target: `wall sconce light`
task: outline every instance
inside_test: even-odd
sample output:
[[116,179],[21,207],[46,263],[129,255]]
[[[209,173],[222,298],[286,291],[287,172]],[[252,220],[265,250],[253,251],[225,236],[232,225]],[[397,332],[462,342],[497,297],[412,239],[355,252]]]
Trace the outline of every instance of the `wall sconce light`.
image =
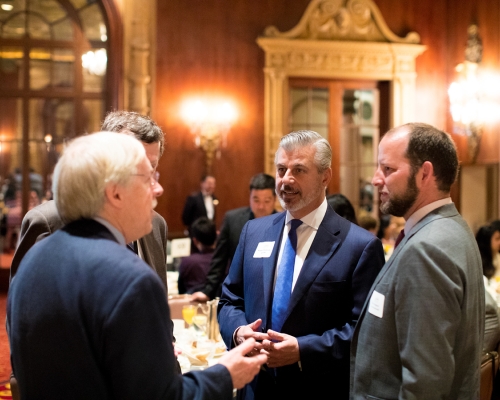
[[195,145],[203,150],[206,155],[206,170],[207,174],[211,173],[213,161],[215,154],[219,159],[221,147],[226,147],[227,135],[231,127],[237,119],[237,111],[236,107],[232,102],[227,100],[209,99],[205,100],[199,99],[189,99],[182,104],[181,111],[181,115],[184,121],[189,127],[191,132],[194,136]]
[[500,103],[498,96],[500,86],[498,77],[491,75],[489,76],[478,67],[482,57],[482,42],[476,25],[469,25],[468,30],[468,38],[465,53],[465,62],[456,66],[457,80],[451,84],[448,90],[451,114],[454,122],[454,132],[467,136],[468,151],[471,162],[475,163],[478,153],[484,126],[497,120],[500,112]]

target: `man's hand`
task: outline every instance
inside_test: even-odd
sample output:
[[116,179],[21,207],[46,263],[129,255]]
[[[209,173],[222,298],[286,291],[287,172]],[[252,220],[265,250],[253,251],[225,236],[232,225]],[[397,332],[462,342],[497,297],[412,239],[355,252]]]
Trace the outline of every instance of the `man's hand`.
[[261,342],[266,339],[270,339],[268,335],[259,331],[262,322],[261,318],[252,323],[241,327],[237,329],[235,336],[235,341],[237,345],[239,345],[249,338],[253,338],[256,341],[254,349],[249,353],[249,356],[253,356],[260,353],[262,346]]
[[268,330],[269,339],[263,340],[261,353],[268,355],[268,360],[267,365],[272,368],[280,367],[293,364],[296,362],[300,361],[300,355],[298,342],[296,338],[290,335],[285,334],[273,331],[274,330]]
[[199,292],[194,292],[191,296],[191,301],[205,302],[210,300],[208,296],[202,292],[197,291]]
[[248,339],[221,357],[219,363],[223,365],[228,369],[231,376],[234,388],[239,389],[243,388],[248,383],[252,381],[255,376],[259,371],[261,366],[267,361],[267,355],[261,354],[251,357],[245,356],[253,350],[256,344],[254,339]]

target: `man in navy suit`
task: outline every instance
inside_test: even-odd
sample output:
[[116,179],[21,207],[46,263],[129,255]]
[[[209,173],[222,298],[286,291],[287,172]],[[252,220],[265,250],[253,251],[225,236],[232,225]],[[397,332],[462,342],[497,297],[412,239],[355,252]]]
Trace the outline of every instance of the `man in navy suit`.
[[242,345],[241,349],[224,355],[218,364],[204,371],[182,375],[175,373],[175,360],[169,310],[163,284],[157,274],[141,259],[128,249],[125,245],[151,232],[158,183],[154,178],[154,170],[141,143],[131,136],[117,133],[102,132],[77,138],[65,150],[55,169],[53,189],[57,208],[65,226],[32,247],[24,257],[9,291],[7,317],[7,326],[11,351],[11,360],[22,398],[107,399],[178,399],[232,399],[233,387],[239,388],[252,379],[267,358],[264,354],[253,357],[244,357],[255,345],[253,338]]
[[[285,212],[249,221],[244,228],[227,277],[223,285],[218,317],[222,336],[229,349],[235,347],[250,337],[257,340],[253,353],[266,353],[269,357],[267,365],[241,395],[247,399],[308,398],[323,398],[325,393],[332,393],[336,399],[347,399],[349,395],[349,356],[351,337],[368,292],[384,261],[382,245],[372,234],[340,217],[326,203],[325,190],[331,178],[331,148],[328,142],[314,131],[296,131],[283,137],[275,156],[276,174],[276,191]],[[296,254],[292,267],[293,277],[289,302],[283,314],[272,311],[276,293],[274,288],[282,267],[281,262],[292,219],[299,219],[303,223],[296,229],[297,239]],[[280,330],[273,329],[275,316],[284,321]]]

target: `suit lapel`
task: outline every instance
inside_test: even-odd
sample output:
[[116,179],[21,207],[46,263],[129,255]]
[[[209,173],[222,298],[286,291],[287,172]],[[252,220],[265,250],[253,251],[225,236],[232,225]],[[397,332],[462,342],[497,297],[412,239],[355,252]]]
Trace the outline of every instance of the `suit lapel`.
[[271,256],[263,259],[263,277],[264,299],[264,306],[269,318],[270,314],[275,273],[277,260],[283,231],[286,212],[283,212],[275,219],[272,225],[263,233],[263,241],[275,241]]
[[448,204],[432,211],[420,220],[403,239],[399,245],[394,249],[393,253],[380,272],[372,285],[360,314],[359,321],[361,321],[364,316],[365,311],[375,287],[385,275],[392,265],[397,260],[399,252],[401,252],[408,241],[424,226],[436,219],[455,216],[458,212],[453,204]]

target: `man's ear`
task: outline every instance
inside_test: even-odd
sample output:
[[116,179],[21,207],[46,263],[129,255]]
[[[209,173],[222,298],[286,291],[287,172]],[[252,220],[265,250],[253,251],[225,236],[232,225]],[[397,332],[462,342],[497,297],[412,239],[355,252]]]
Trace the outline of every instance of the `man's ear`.
[[107,202],[112,206],[116,208],[121,208],[122,206],[122,202],[123,198],[122,193],[122,187],[114,183],[113,183],[106,185],[105,192],[105,197]]
[[421,169],[421,180],[422,184],[424,184],[429,183],[435,181],[434,170],[432,163],[430,161],[426,161],[422,164]]
[[327,168],[323,173],[322,183],[325,188],[327,187],[332,177],[332,170],[331,168]]

